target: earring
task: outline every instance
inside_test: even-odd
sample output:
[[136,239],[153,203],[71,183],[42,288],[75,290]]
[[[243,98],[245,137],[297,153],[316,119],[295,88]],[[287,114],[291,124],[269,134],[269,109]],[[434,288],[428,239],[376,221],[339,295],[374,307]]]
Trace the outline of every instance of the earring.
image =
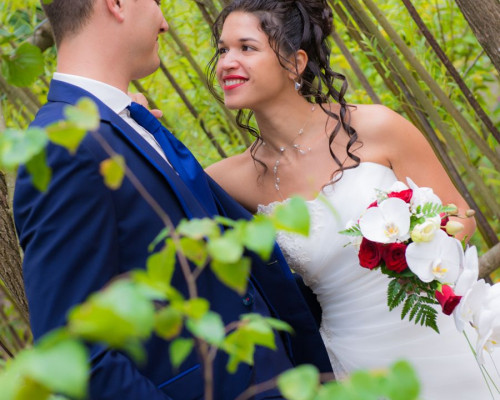
[[301,88],[302,87],[302,83],[299,81],[294,79],[295,89],[297,91],[299,91]]

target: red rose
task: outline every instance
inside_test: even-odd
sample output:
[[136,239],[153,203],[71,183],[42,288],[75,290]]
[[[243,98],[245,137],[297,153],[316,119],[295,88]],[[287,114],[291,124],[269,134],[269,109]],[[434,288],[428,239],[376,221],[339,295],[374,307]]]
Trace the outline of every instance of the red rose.
[[439,302],[441,304],[442,310],[444,314],[449,315],[453,312],[455,308],[459,303],[462,297],[463,296],[456,296],[453,291],[451,287],[447,285],[442,285],[442,293],[436,290],[435,293],[436,298]]
[[446,231],[446,225],[449,221],[449,217],[444,213],[442,213],[440,215],[441,219],[441,223],[440,224],[441,228],[445,233]]
[[412,189],[409,189],[405,190],[397,192],[392,192],[388,194],[388,198],[398,198],[406,202],[406,203],[410,203],[413,193]]
[[373,269],[379,266],[381,259],[382,251],[381,244],[371,241],[363,237],[360,247],[359,254],[358,254],[360,265],[365,268]]
[[383,254],[383,259],[388,269],[400,273],[404,271],[404,270],[408,268],[405,253],[407,245],[403,243],[393,243],[385,246]]

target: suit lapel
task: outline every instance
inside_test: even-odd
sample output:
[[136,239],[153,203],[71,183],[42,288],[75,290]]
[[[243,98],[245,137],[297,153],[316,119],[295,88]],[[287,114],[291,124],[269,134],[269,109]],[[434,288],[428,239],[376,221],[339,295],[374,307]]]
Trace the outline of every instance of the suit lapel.
[[157,151],[153,148],[130,126],[118,115],[98,99],[90,93],[76,86],[63,82],[52,80],[48,96],[48,101],[62,102],[73,105],[82,97],[87,97],[94,101],[98,108],[102,122],[108,123],[148,161],[151,165],[163,175],[176,195],[188,218],[201,218],[209,216],[207,212],[168,163],[159,155]]

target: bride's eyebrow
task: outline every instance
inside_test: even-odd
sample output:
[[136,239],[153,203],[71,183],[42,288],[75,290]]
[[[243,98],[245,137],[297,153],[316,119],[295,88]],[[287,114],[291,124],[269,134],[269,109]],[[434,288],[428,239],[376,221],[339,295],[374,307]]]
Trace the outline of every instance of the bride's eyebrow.
[[[252,42],[261,43],[258,40],[250,37],[246,38],[240,38],[239,41],[241,43],[248,42]],[[223,44],[225,43],[223,39],[219,39],[218,44]]]

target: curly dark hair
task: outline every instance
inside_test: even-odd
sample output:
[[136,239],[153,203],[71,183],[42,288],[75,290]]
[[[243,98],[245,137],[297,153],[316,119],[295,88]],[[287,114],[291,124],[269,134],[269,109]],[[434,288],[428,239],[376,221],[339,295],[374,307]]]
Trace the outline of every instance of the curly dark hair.
[[[345,76],[332,70],[330,66],[330,48],[327,40],[333,28],[333,15],[331,9],[325,0],[234,0],[221,11],[212,28],[212,39],[215,49],[217,47],[225,20],[233,12],[237,11],[254,14],[259,20],[263,31],[268,37],[270,45],[276,54],[282,67],[299,75],[294,62],[289,60],[291,55],[302,49],[308,54],[308,63],[300,78],[302,85],[299,92],[309,103],[317,103],[328,116],[337,120],[337,124],[329,135],[330,153],[339,168],[331,174],[358,166],[361,159],[351,152],[352,146],[359,140],[356,130],[350,126],[350,112],[349,107],[344,98],[348,86]],[[239,126],[245,129],[257,139],[250,148],[253,159],[263,165],[254,155],[262,142],[259,131],[249,124],[253,114],[252,110],[239,110],[237,114],[237,122]],[[342,126],[349,136],[349,141],[346,147],[347,156],[354,161],[355,165],[348,167],[344,167],[342,161],[333,153],[332,144]],[[216,90],[214,83],[216,79],[216,66],[219,59],[219,54],[217,50],[208,65],[207,70],[209,86],[212,93],[220,102],[224,101]],[[331,111],[324,105],[332,100],[336,101],[340,106],[339,115]],[[340,80],[342,84],[340,90],[335,89],[335,80]]]

